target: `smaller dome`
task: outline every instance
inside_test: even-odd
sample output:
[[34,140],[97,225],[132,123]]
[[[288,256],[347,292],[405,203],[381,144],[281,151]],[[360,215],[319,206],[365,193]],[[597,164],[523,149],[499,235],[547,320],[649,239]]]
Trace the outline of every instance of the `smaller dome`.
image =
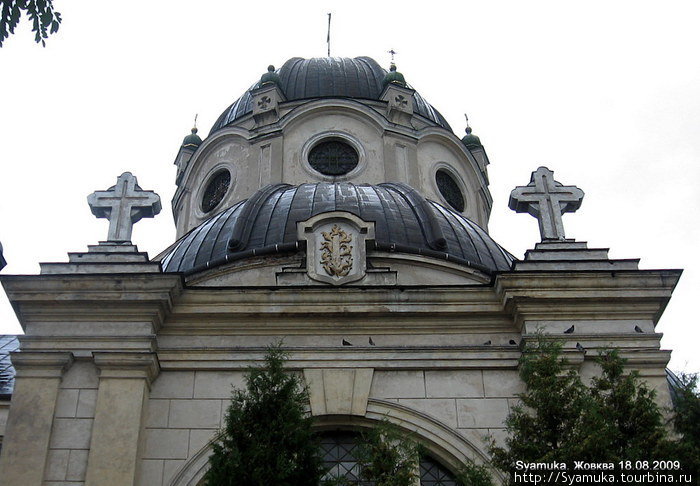
[[386,74],[383,80],[383,87],[385,87],[389,84],[397,84],[403,87],[407,87],[404,75],[397,71],[396,65],[392,62],[390,67],[390,71]]
[[268,72],[264,73],[261,77],[258,87],[262,87],[263,85],[270,84],[275,84],[280,87],[281,83],[281,80],[279,76],[275,71],[275,67],[272,65],[268,65]]
[[466,135],[462,138],[462,142],[468,149],[482,147],[482,145],[479,137],[473,134],[472,133],[472,127],[467,126],[466,130]]
[[202,144],[202,140],[197,134],[198,130],[195,126],[191,130],[191,134],[186,136],[183,140],[182,147],[198,147]]

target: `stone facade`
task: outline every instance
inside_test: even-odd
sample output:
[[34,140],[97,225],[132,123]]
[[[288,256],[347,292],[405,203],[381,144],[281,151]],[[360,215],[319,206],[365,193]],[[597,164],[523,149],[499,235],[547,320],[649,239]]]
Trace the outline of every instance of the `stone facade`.
[[[332,209],[298,221],[298,245],[220,262],[187,274],[164,272],[162,263],[176,255],[176,245],[151,261],[128,242],[107,241],[70,256],[70,262],[42,264],[42,275],[0,277],[24,329],[20,352],[12,354],[17,377],[9,411],[0,403],[0,433],[4,433],[0,465],[3,485],[193,486],[199,484],[233,387],[242,387],[246,368],[261,364],[266,346],[281,339],[290,354],[289,371],[303,375],[310,393],[309,409],[318,430],[361,430],[385,418],[413,434],[439,463],[454,471],[464,462],[488,463],[484,437],[504,440],[504,420],[524,388],[517,371],[522,347],[541,332],[563,343],[566,359],[586,377],[595,375],[594,356],[603,349],[617,348],[656,390],[662,405],[670,404],[665,369],[671,352],[660,349],[660,335],[653,330],[681,274],[674,270],[638,270],[636,260],[609,260],[606,249],[588,249],[585,243],[568,240],[543,241],[508,268],[490,268],[443,254],[372,247],[377,222]],[[358,150],[358,167],[330,180],[375,184],[388,181],[405,182],[427,198],[447,204],[435,181],[438,168],[449,169],[466,202],[463,214],[485,229],[491,205],[483,146],[474,154],[450,131],[418,115],[404,99],[414,96],[409,88],[391,86],[376,100],[331,98],[297,101],[270,87],[251,92],[259,107],[207,138],[198,148],[186,147],[177,157],[179,187],[172,203],[179,236],[271,183],[299,184],[329,179],[307,164],[308,151],[321,139],[341,139]],[[358,280],[336,260],[331,273],[320,263],[324,247],[338,258],[341,244],[327,235],[336,223],[350,234],[348,256],[361,274]],[[213,177],[224,168],[233,176],[215,211],[205,214],[200,203]],[[427,204],[414,197],[412,209],[430,215]],[[194,244],[215,245],[204,237]]]

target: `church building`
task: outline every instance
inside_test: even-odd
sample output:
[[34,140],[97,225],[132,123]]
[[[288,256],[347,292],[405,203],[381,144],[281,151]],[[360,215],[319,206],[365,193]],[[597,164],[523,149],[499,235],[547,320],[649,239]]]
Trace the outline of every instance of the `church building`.
[[[352,479],[358,474],[353,452],[358,432],[387,420],[417,439],[427,451],[420,468],[421,486],[455,485],[454,474],[465,463],[489,464],[485,437],[504,440],[504,420],[524,389],[517,370],[522,348],[541,332],[563,344],[565,357],[586,378],[596,373],[595,358],[602,349],[616,348],[655,390],[662,406],[670,402],[665,370],[671,351],[662,350],[655,327],[681,274],[679,270],[638,270],[638,260],[611,260],[607,250],[566,238],[561,214],[577,210],[585,194],[570,181],[558,182],[546,166],[522,174],[523,185],[513,190],[508,206],[538,219],[542,240],[518,260],[489,236],[488,223],[494,202],[489,191],[488,153],[468,126],[466,136],[458,138],[443,116],[410,86],[393,64],[387,72],[373,58],[291,58],[278,69],[271,66],[256,83],[223,112],[203,141],[194,127],[177,152],[173,213],[178,237],[170,247],[151,259],[131,241],[131,225],[162,210],[159,195],[137,185],[138,166],[87,197],[93,215],[110,220],[108,237],[82,253],[69,253],[67,262],[42,263],[40,275],[0,275],[3,286],[26,334],[0,340],[10,350],[13,377],[0,392],[0,482],[6,486],[196,486],[202,484],[211,449],[234,387],[242,387],[247,367],[261,365],[266,347],[281,340],[290,357],[287,367],[305,378],[310,396],[309,408],[322,443],[324,459],[330,470]],[[497,210],[505,210],[506,201],[496,201]]]

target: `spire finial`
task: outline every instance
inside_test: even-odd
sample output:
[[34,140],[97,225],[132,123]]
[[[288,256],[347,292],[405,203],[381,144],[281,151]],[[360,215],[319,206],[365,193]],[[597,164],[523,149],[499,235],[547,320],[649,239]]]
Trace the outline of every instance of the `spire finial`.
[[328,15],[328,22],[327,41],[327,55],[330,59],[331,56],[330,51],[330,36],[331,22],[331,18],[332,14],[330,12],[326,15]]
[[466,122],[466,128],[465,130],[467,134],[471,134],[472,130],[472,129],[470,126],[468,117],[466,113],[464,113],[465,118]]
[[198,114],[196,114],[194,118],[194,122],[192,130],[191,130],[193,134],[196,134],[198,130],[197,127],[197,122]]
[[390,71],[396,71],[395,56],[397,53],[393,48],[388,51],[387,51],[391,56],[390,67]]

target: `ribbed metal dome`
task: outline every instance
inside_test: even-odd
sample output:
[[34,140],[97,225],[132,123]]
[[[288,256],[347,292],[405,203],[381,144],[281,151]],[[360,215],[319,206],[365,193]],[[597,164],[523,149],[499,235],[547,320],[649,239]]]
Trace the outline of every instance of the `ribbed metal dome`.
[[375,241],[372,249],[424,255],[478,268],[487,272],[508,270],[514,257],[493,241],[485,231],[459,214],[421,196],[418,192],[406,185],[395,183],[387,183],[376,186],[347,183],[311,183],[298,186],[282,184],[268,186],[258,191],[250,198],[231,207],[208,220],[184,236],[162,259],[164,272],[182,272],[190,274],[252,256],[296,251],[300,249],[297,239],[297,223],[319,214],[332,211],[346,211],[375,224]]
[[[280,81],[280,87],[288,101],[331,97],[373,100],[379,100],[383,89],[383,81],[387,72],[374,60],[368,57],[352,58],[291,58],[277,71]],[[210,135],[241,117],[252,112],[252,97],[250,91],[256,87],[257,82],[235,102],[224,111],[211,129]],[[441,114],[429,104],[416,92],[413,97],[414,111],[436,124],[451,131],[450,126]]]

